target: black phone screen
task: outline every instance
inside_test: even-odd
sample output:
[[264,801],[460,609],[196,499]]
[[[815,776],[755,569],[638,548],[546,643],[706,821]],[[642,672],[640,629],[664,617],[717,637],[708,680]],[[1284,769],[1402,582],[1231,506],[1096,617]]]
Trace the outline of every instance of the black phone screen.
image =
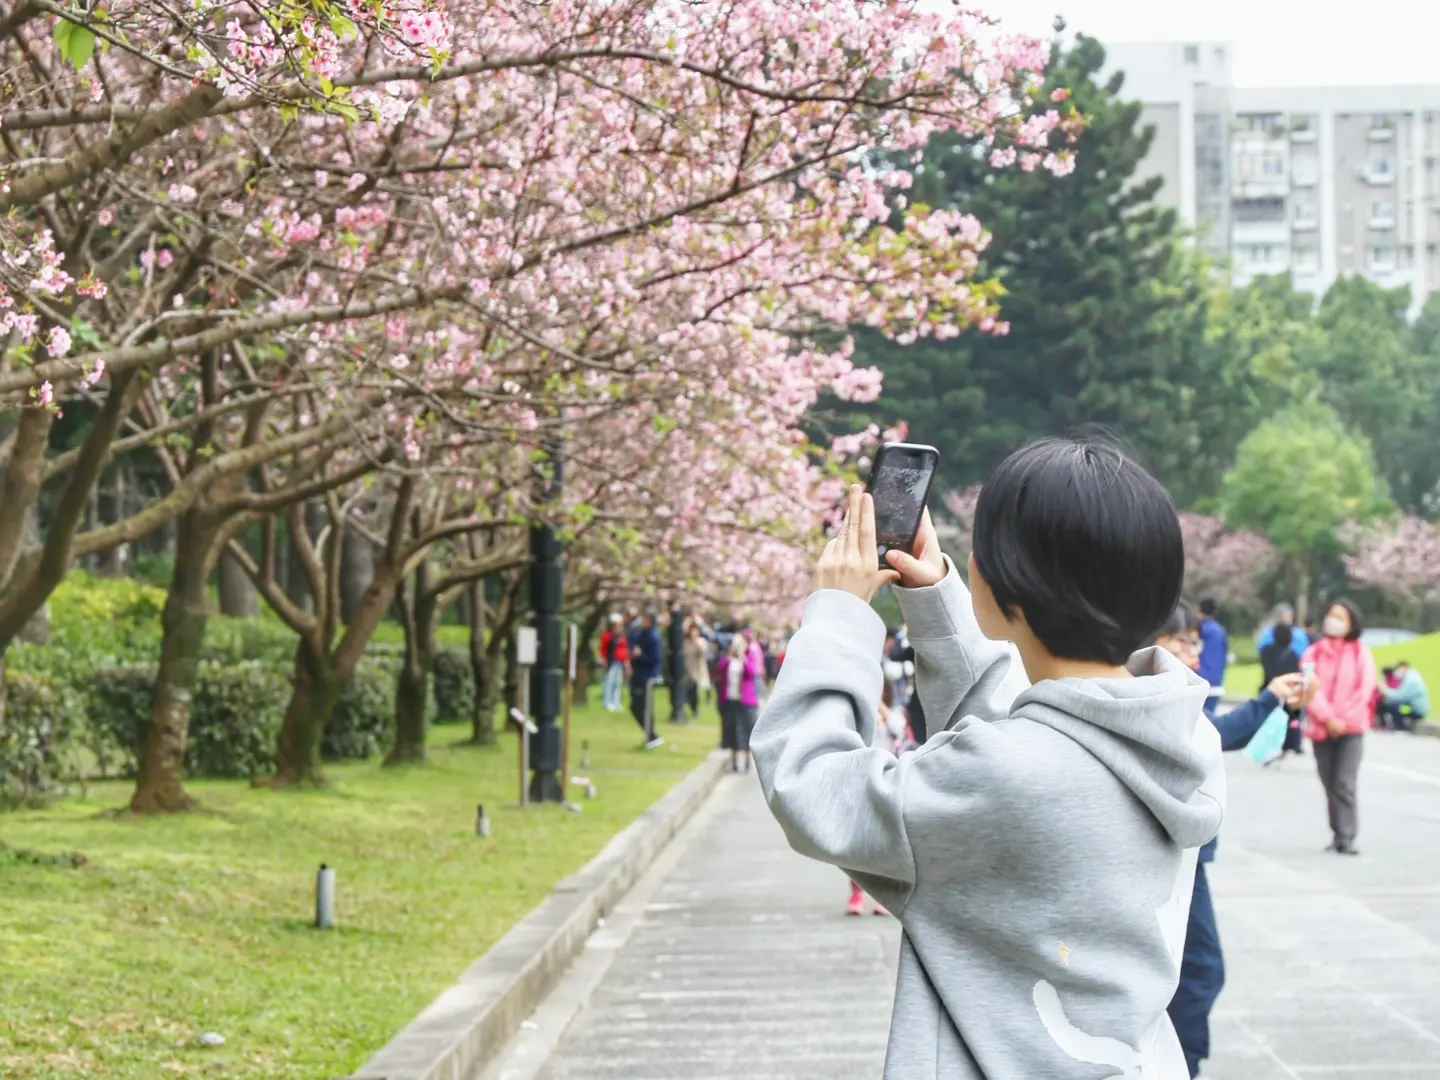
[[908,552],[912,549],[936,465],[934,452],[889,446],[879,454],[868,485],[874,501],[877,544],[884,549],[895,548]]

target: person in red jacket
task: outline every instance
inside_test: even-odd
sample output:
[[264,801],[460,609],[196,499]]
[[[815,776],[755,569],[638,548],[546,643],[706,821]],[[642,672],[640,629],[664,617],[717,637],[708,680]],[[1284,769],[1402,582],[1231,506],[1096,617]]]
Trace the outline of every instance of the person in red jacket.
[[621,693],[629,666],[629,650],[622,617],[619,613],[612,613],[609,617],[609,624],[601,635],[599,646],[599,656],[605,670],[603,700],[605,709],[610,712],[618,712],[622,709]]

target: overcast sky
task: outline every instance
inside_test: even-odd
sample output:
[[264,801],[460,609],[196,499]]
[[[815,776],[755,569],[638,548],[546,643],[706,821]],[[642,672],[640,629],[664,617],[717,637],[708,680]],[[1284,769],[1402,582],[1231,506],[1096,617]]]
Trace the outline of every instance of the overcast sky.
[[1104,42],[1118,40],[1225,40],[1233,42],[1235,84],[1246,87],[1440,83],[1440,3],[1435,0],[1367,0],[1342,4],[1332,0],[967,0],[966,5],[980,8],[1019,30],[1046,36],[1055,13],[1064,15],[1070,30],[1087,32]]

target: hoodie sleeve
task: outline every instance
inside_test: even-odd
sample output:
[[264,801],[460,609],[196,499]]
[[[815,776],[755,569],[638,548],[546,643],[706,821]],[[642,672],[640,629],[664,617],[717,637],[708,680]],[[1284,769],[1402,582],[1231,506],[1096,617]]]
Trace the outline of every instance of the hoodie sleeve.
[[878,900],[899,910],[916,879],[913,856],[903,821],[904,769],[899,758],[870,745],[882,689],[881,657],[885,626],[876,613],[858,597],[836,590],[824,590],[811,595],[800,630],[792,639],[769,700],[755,727],[750,744],[766,800],[794,850],[806,856],[838,866],[857,876]]
[[1017,654],[1008,643],[990,641],[984,636],[975,620],[971,598],[954,565],[947,556],[948,576],[932,587],[896,590],[915,655],[916,678],[927,716],[936,718],[932,731],[951,728],[958,718],[968,715],[992,722],[1007,717],[1014,701],[1029,684]]

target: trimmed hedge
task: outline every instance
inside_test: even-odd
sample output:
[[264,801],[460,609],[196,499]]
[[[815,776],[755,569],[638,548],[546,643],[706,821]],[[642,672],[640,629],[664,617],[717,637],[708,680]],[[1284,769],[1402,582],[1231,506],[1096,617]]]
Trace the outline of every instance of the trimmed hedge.
[[364,759],[376,755],[388,746],[393,720],[396,673],[392,665],[367,659],[360,664],[355,674],[343,690],[324,732],[321,749],[322,757],[328,760],[352,758]]
[[436,653],[433,664],[433,691],[437,723],[456,722],[468,722],[472,715],[475,698],[475,687],[472,668],[468,654],[462,651],[445,649]]
[[5,709],[0,714],[0,805],[42,805],[61,777],[77,772],[76,749],[79,743],[75,736],[84,726],[83,697],[69,680],[46,673],[6,670],[4,674]]

